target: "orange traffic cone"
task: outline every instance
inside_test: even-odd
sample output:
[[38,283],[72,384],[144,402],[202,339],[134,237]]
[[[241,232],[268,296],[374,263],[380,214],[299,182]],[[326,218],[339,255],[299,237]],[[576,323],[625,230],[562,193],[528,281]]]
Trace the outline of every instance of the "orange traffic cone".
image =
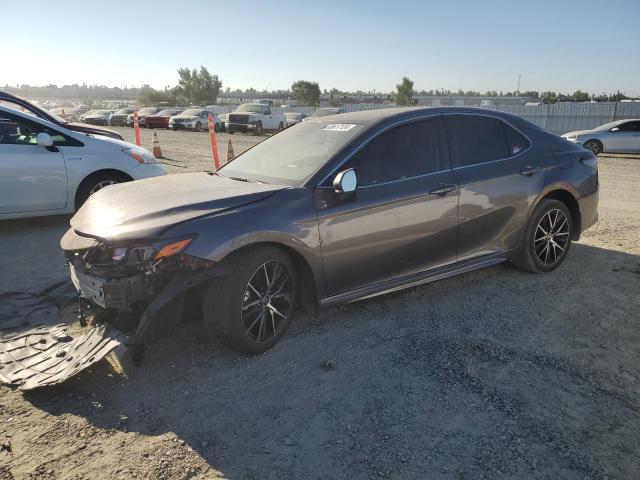
[[232,144],[231,139],[229,139],[228,144],[227,157],[226,161],[227,163],[231,161],[235,158],[235,154],[233,149],[233,145]]
[[155,157],[159,159],[163,158],[157,134],[154,130],[153,139],[153,147],[152,152]]

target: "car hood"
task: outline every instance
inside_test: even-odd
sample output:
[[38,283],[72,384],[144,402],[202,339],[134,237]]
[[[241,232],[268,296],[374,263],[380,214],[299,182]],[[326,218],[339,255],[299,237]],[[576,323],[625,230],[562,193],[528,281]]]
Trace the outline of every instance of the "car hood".
[[68,129],[74,131],[96,135],[100,135],[118,139],[123,141],[123,137],[119,133],[115,131],[110,129],[88,124],[80,123],[66,123],[61,126]]
[[176,120],[189,120],[194,121],[192,120],[197,120],[201,117],[195,116],[185,116],[178,115],[171,117]]
[[285,186],[242,182],[204,172],[169,175],[114,185],[103,189],[92,195],[71,220],[71,226],[76,233],[109,241],[152,239],[158,236],[165,229],[180,222],[238,207],[264,199],[285,188]]
[[566,137],[571,136],[571,137],[590,134],[595,134],[602,133],[594,130],[582,130],[580,131],[576,131],[568,132],[562,135],[562,136]]

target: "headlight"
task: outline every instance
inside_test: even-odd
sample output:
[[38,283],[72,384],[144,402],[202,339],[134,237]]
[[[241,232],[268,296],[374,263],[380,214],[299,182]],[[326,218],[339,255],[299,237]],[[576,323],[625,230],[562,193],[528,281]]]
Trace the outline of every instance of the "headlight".
[[123,149],[122,152],[132,157],[133,159],[142,164],[154,164],[158,163],[156,159],[152,154],[152,153],[145,149],[139,148],[130,148],[128,149]]

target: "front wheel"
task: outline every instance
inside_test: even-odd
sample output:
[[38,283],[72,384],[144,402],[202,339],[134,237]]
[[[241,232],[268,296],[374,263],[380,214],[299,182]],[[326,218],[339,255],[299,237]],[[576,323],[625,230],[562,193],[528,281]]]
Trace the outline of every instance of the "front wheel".
[[519,254],[513,261],[521,269],[536,273],[542,273],[549,272],[557,268],[565,259],[570,249],[574,226],[570,212],[564,203],[553,199],[545,199],[537,206],[528,223]]
[[82,206],[91,195],[108,186],[129,181],[132,179],[117,172],[107,172],[103,173],[99,172],[98,173],[91,175],[84,180],[78,189],[75,202],[76,210]]
[[223,281],[214,281],[205,289],[203,301],[203,311],[205,323],[210,334],[232,348],[243,353],[256,354],[261,353],[273,347],[285,333],[295,313],[297,301],[297,275],[295,267],[289,256],[279,248],[271,247],[261,247],[243,253],[230,260],[230,276]]
[[201,128],[201,124],[200,121],[197,121],[195,125],[195,130],[196,132],[200,132]]
[[256,123],[255,132],[256,135],[260,135],[262,132],[262,126],[261,122]]
[[583,147],[591,151],[596,156],[603,152],[603,146],[601,142],[597,140],[588,140],[588,141],[584,143]]

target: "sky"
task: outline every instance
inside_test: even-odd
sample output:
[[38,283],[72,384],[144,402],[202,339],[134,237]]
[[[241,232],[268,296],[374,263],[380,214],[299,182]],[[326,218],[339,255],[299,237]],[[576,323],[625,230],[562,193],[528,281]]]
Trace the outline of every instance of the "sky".
[[0,0],[0,23],[4,35],[0,47],[0,85],[29,84],[33,85],[86,83],[113,86],[139,86],[146,83],[158,89],[177,84],[177,68],[205,66],[221,80],[224,88],[288,89],[295,80],[317,81],[322,89],[393,91],[404,75],[413,80],[415,90],[446,89],[514,91],[521,74],[521,90],[572,92],[579,89],[593,93],[622,91],[629,95],[640,96],[640,0],[470,1],[460,0],[386,1],[230,0],[82,1]]

